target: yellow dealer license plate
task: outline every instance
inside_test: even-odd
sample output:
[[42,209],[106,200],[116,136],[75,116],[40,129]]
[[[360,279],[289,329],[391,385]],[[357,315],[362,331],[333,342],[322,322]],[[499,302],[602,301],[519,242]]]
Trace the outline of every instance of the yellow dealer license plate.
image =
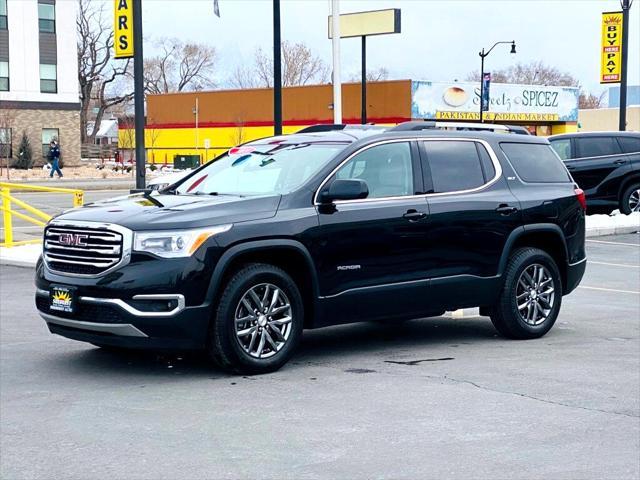
[[50,293],[50,310],[58,311],[68,313],[73,313],[75,305],[75,288],[63,286],[52,286]]

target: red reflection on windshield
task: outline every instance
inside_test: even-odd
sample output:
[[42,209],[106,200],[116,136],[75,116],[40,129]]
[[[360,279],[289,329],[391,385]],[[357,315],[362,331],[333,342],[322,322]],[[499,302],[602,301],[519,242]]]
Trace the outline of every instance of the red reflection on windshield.
[[188,188],[186,193],[188,193],[195,189],[198,186],[208,177],[207,173],[192,183],[192,185]]
[[255,147],[245,146],[238,146],[240,147],[235,147],[230,149],[228,153],[230,155],[240,155],[247,154],[251,153],[255,151]]

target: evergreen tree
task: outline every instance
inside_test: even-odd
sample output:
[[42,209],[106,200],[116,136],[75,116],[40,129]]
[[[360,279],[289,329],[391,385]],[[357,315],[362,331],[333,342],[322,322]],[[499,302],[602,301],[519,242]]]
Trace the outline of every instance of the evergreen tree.
[[16,155],[16,159],[13,165],[14,168],[21,169],[29,169],[33,167],[33,161],[32,150],[30,142],[25,132],[23,132],[19,145],[18,150],[18,154]]

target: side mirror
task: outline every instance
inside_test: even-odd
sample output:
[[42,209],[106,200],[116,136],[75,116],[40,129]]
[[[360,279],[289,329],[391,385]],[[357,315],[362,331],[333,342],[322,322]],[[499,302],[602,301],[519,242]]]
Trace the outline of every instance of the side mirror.
[[328,204],[338,200],[347,200],[362,199],[367,197],[369,193],[368,186],[364,180],[356,179],[350,179],[346,180],[340,179],[335,179],[328,187],[324,189],[320,196],[321,203]]

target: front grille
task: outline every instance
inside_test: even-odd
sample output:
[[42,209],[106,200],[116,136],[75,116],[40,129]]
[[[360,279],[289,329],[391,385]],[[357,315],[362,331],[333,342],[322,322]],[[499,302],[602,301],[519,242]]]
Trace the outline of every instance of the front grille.
[[58,317],[87,322],[98,323],[127,323],[126,319],[123,315],[117,308],[106,305],[97,305],[80,302],[77,303],[73,314],[50,309],[50,302],[48,297],[38,295],[36,298],[36,306],[38,310]]
[[93,228],[70,226],[59,226],[52,224],[45,229],[44,240],[44,259],[49,269],[53,271],[81,275],[96,275],[104,272],[119,264],[123,257],[123,233],[104,228]]

